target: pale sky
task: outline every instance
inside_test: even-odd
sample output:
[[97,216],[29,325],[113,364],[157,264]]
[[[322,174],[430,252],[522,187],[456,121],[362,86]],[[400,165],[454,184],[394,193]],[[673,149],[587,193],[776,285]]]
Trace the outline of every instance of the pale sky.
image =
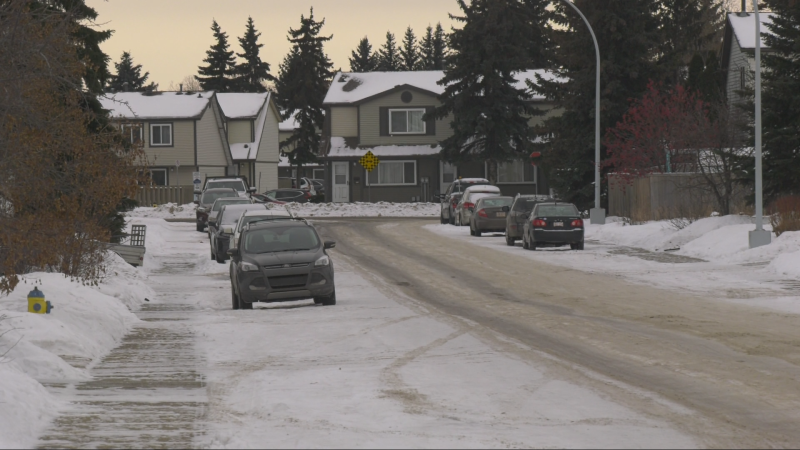
[[[214,39],[210,27],[214,18],[228,35],[232,50],[241,52],[237,38],[243,35],[248,15],[252,16],[257,30],[261,32],[261,59],[271,64],[271,73],[277,76],[278,66],[291,46],[286,39],[289,28],[298,28],[301,14],[307,16],[312,5],[316,20],[327,19],[321,33],[334,36],[326,45],[326,51],[337,69],[349,70],[348,58],[362,37],[368,36],[374,50],[384,43],[386,31],[393,31],[399,44],[407,26],[411,26],[419,39],[426,27],[440,22],[448,32],[452,23],[447,13],[461,13],[455,0],[411,0],[395,1],[373,0],[281,0],[86,0],[87,4],[99,11],[98,22],[102,28],[115,30],[113,36],[101,46],[114,62],[118,62],[123,51],[130,51],[136,64],[142,64],[144,71],[150,72],[149,80],[158,83],[160,89],[166,90],[172,81],[177,85],[187,75],[195,75]],[[114,72],[113,63],[109,68]]]

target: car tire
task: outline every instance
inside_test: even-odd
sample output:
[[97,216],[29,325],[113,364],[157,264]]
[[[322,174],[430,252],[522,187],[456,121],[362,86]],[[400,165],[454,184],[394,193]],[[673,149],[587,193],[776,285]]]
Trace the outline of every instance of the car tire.
[[581,243],[576,244],[576,250],[584,250],[584,242],[579,242]]
[[529,244],[529,250],[534,251],[535,251],[537,247],[536,248],[536,243],[535,241],[531,241]]
[[448,220],[444,218],[444,217],[440,215],[440,223],[443,224],[447,224],[448,222]]
[[473,232],[473,236],[477,237],[481,237],[482,236],[482,232],[480,230],[476,229]]
[[334,291],[330,296],[324,297],[315,297],[313,301],[317,304],[321,304],[324,306],[331,306],[336,305],[336,294],[335,289]]
[[197,223],[196,226],[196,230],[199,232],[203,232],[205,228],[205,226],[201,223]]
[[236,310],[240,309],[239,299],[237,295],[236,294],[234,286],[232,284],[231,288],[232,304],[232,310]]
[[522,242],[523,249],[526,249],[526,251],[529,247],[528,241],[527,240],[526,235],[523,235]]
[[455,225],[454,217],[452,212],[448,218],[448,223],[451,225]]
[[506,238],[505,238],[507,246],[515,246],[515,239],[510,237],[506,236]]
[[240,308],[238,309],[245,310],[252,310],[253,308],[253,303],[244,302],[241,298],[240,296],[239,298],[239,302]]

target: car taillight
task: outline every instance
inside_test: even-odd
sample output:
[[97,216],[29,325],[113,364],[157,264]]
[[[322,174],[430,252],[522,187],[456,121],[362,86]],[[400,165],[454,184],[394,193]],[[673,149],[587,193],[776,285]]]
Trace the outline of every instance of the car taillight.
[[482,209],[478,211],[478,215],[481,217],[488,218],[488,214],[486,213],[484,209]]
[[311,191],[305,191],[304,195],[306,199],[310,199],[312,196],[310,192]]
[[464,209],[474,208],[475,204],[474,203],[466,202],[463,205]]
[[535,219],[532,223],[533,226],[536,227],[544,227],[546,226],[546,222],[544,220],[540,219]]
[[576,219],[571,222],[571,226],[574,227],[583,227],[583,223],[582,219]]

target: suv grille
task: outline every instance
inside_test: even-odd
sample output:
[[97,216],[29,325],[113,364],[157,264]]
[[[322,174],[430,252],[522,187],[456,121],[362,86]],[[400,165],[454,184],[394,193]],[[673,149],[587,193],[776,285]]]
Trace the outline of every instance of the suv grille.
[[270,286],[277,289],[294,288],[305,287],[308,279],[308,274],[304,274],[302,275],[281,276],[277,277],[269,277],[268,279]]
[[264,269],[274,269],[295,268],[306,267],[310,264],[308,263],[296,263],[292,264],[281,264],[265,266],[264,265]]

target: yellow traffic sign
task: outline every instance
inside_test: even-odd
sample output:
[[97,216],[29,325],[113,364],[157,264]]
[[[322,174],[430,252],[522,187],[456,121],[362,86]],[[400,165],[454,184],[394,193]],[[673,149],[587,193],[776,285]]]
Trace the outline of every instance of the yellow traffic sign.
[[369,150],[363,157],[359,159],[359,162],[366,171],[370,172],[378,166],[380,162],[378,158]]

